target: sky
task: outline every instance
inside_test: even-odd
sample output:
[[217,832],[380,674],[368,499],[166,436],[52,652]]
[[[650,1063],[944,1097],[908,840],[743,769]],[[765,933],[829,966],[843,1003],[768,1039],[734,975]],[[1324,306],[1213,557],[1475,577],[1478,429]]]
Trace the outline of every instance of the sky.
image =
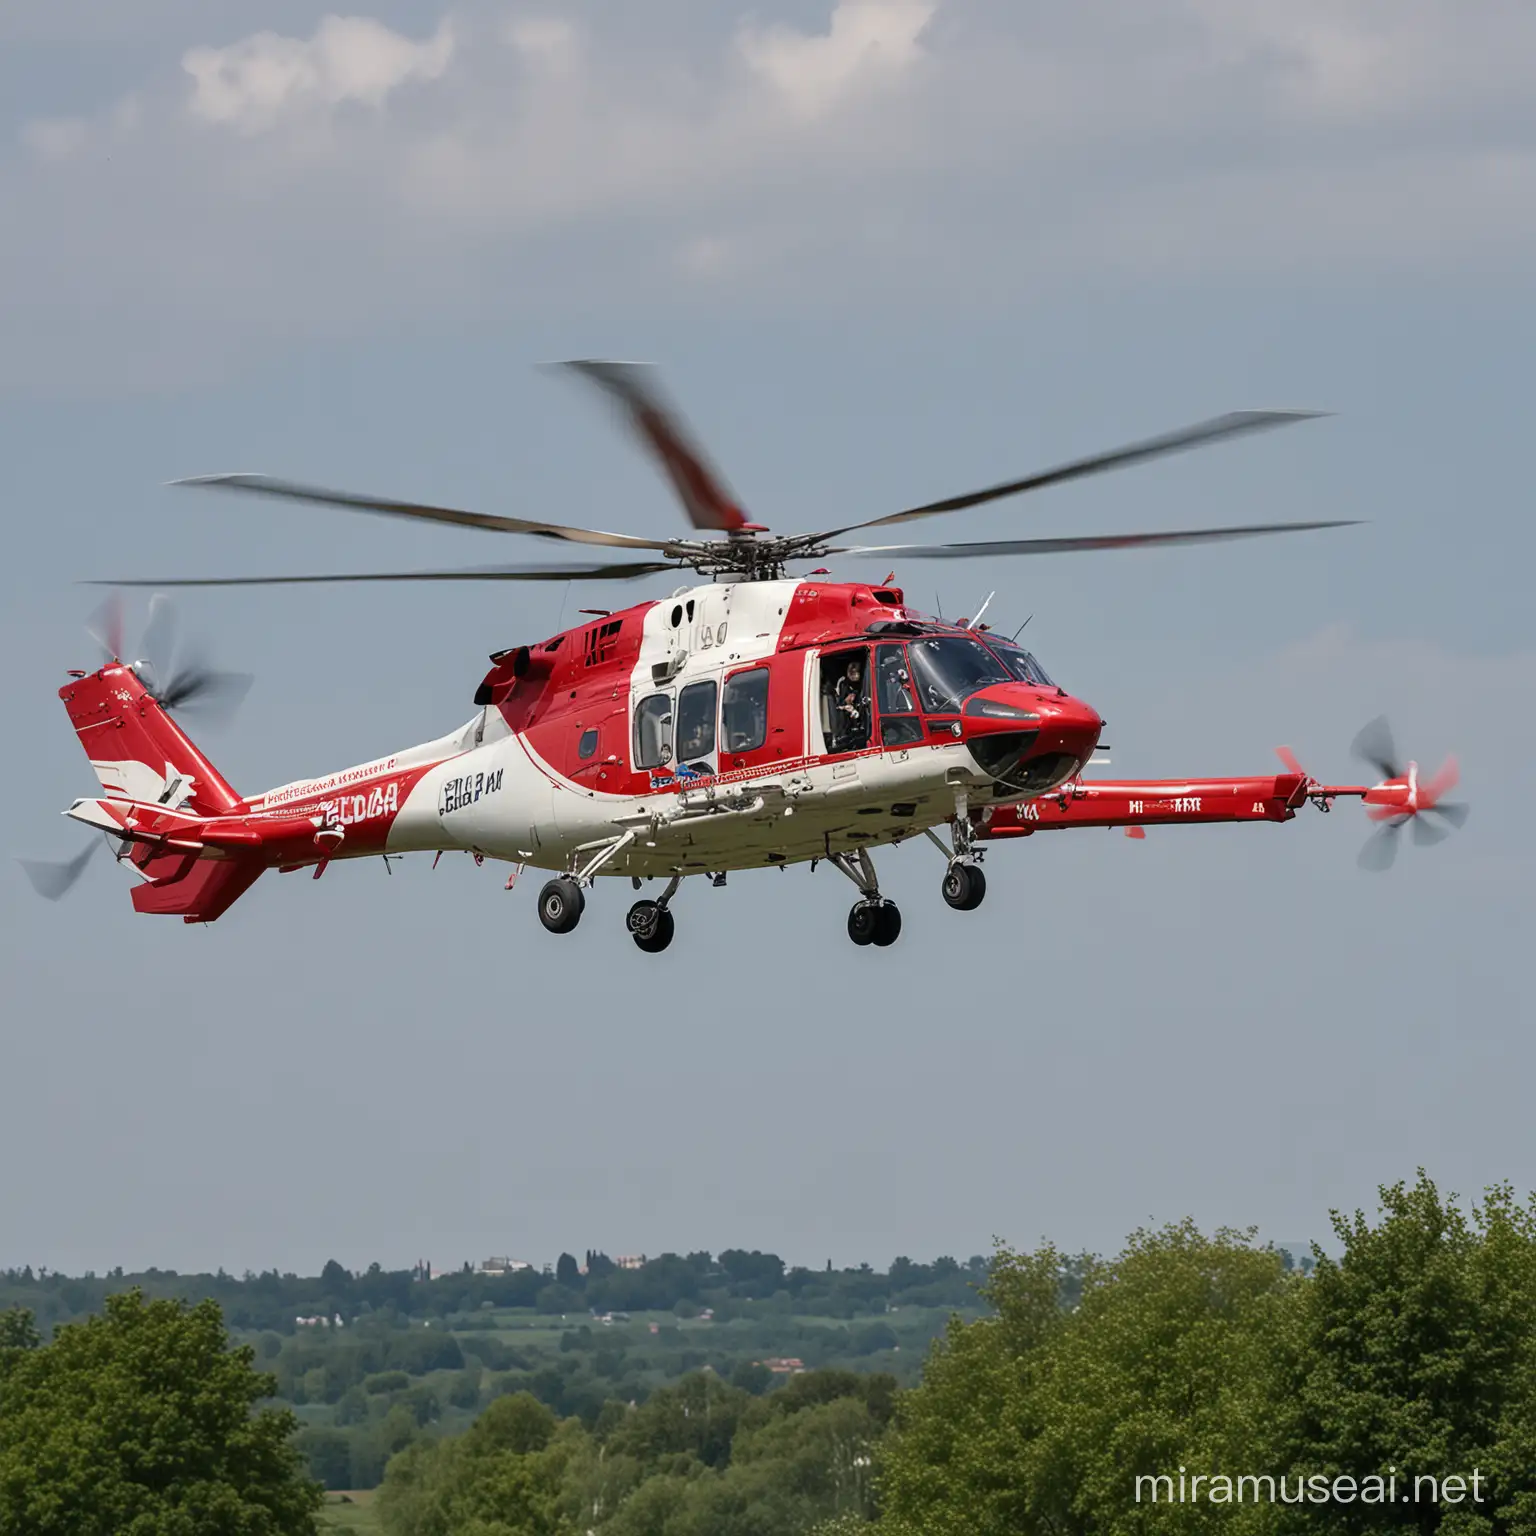
[[[808,1265],[985,1252],[994,1238],[1110,1251],[1136,1226],[1188,1216],[1294,1242],[1423,1166],[1446,1190],[1535,1189],[1532,764],[1536,751],[1529,430],[1536,226],[1536,12],[1514,0],[1299,0],[1280,8],[1207,0],[1065,7],[1028,0],[818,0],[531,6],[396,0],[344,17],[302,0],[142,0],[129,16],[87,0],[12,0],[0,14],[0,637],[7,740],[0,777],[12,853],[65,858],[85,839],[59,812],[94,783],[55,693],[68,667],[93,664],[88,579],[464,565],[539,557],[507,538],[165,488],[173,477],[248,469],[396,496],[652,534],[681,527],[662,482],[580,390],[537,365],[585,355],[653,360],[754,518],[784,532],[877,515],[1236,408],[1306,407],[1327,419],[956,516],[923,537],[990,538],[1346,517],[1363,526],[1206,548],[899,567],[911,601],[1022,622],[1047,669],[1105,716],[1117,775],[1262,774],[1283,742],[1321,779],[1353,780],[1352,736],[1380,712],[1426,768],[1458,755],[1467,827],[1378,877],[1355,867],[1368,827],[1357,806],[1272,826],[1045,835],[989,854],[987,904],[968,915],[943,906],[938,855],[916,843],[877,860],[906,924],[896,948],[855,950],[843,932],[852,891],[834,870],[765,872],[678,894],[673,948],[644,957],[622,932],[628,887],[600,886],[570,937],[538,927],[537,881],[454,857],[268,877],[212,927],[138,916],[106,860],[57,906],[0,877],[0,1264],[299,1270],[583,1253],[765,1247]],[[660,584],[316,588],[187,593],[183,621],[258,680],[236,720],[197,739],[246,792],[373,757],[462,724],[491,650],[548,636],[577,613],[665,594]]]

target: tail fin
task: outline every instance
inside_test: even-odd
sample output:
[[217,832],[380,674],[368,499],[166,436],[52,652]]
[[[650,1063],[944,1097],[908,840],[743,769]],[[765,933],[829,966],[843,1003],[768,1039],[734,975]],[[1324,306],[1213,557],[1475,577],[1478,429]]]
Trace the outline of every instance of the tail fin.
[[109,796],[175,807],[185,807],[206,815],[227,814],[241,806],[241,798],[188,738],[131,667],[114,662],[92,673],[75,678],[59,692],[91,765]]

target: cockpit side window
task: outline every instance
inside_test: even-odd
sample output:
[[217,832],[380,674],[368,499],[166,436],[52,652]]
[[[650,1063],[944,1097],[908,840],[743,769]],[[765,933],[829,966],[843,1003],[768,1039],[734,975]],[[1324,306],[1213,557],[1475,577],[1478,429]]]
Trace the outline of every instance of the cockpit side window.
[[876,692],[880,713],[880,740],[885,747],[894,748],[914,744],[923,740],[925,734],[923,724],[917,713],[916,696],[908,670],[905,648],[898,644],[884,644],[876,648]]
[[673,709],[671,696],[666,693],[655,693],[641,700],[635,711],[635,766],[640,769],[652,769],[662,767],[671,762],[673,754]]
[[1041,687],[1054,687],[1055,685],[1033,654],[1009,642],[993,640],[990,647],[1004,663],[1017,680]]

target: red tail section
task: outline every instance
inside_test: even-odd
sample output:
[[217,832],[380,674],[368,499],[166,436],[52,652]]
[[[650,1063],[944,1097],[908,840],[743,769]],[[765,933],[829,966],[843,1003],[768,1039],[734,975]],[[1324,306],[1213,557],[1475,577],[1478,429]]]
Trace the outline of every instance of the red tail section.
[[102,785],[110,796],[144,802],[186,807],[207,815],[228,813],[241,806],[241,798],[218,773],[128,666],[116,663],[73,680],[59,691],[82,745]]
[[[106,795],[100,814],[90,809],[94,802],[77,802],[72,815],[112,833],[128,814],[137,828],[158,827],[157,816],[170,836],[187,816],[220,816],[239,810],[243,801],[175,722],[129,666],[114,664],[72,680],[59,694]],[[125,839],[128,858],[143,881],[132,890],[133,905],[139,912],[180,915],[188,922],[211,922],[221,915],[258,879],[266,863],[260,853],[221,849],[216,857],[193,842],[178,849]]]

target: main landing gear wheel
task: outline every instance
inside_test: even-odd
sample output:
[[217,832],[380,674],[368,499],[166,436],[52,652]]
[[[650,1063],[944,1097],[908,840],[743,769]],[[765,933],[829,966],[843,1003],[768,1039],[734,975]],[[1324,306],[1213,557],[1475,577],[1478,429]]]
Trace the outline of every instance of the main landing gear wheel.
[[848,934],[853,943],[862,946],[873,944],[878,947],[887,947],[895,942],[901,931],[902,922],[899,910],[893,902],[879,900],[867,900],[857,903],[850,911],[847,924]]
[[627,926],[638,948],[646,953],[658,953],[670,946],[675,930],[675,921],[669,909],[649,900],[641,900],[632,906],[627,916]]
[[538,910],[540,921],[548,931],[559,934],[568,933],[576,927],[584,909],[584,896],[579,885],[567,878],[557,878],[547,882],[540,892]]
[[961,911],[972,911],[981,904],[986,894],[986,880],[984,872],[979,865],[965,864],[952,864],[947,871],[942,884],[943,898],[951,908]]

